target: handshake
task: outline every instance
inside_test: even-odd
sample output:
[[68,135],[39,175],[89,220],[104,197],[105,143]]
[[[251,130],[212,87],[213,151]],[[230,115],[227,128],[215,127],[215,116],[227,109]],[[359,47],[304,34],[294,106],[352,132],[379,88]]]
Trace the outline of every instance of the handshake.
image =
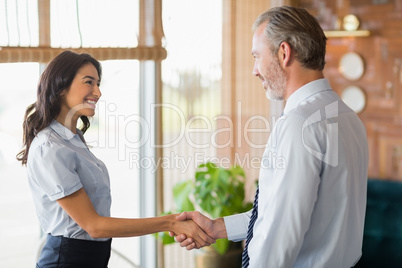
[[178,215],[174,215],[173,226],[172,231],[169,232],[170,236],[175,237],[175,241],[179,243],[181,247],[185,247],[187,250],[198,249],[215,243],[216,239],[227,238],[227,234],[225,224],[223,218],[212,220],[197,211],[193,211],[191,212],[184,212]]
[[[173,187],[173,194],[175,202],[175,210],[182,211],[192,210],[188,212],[173,215],[169,214],[169,226],[165,230],[170,231],[170,235],[175,237],[175,241],[188,250],[201,248],[215,243],[216,239],[227,238],[227,230],[223,216],[236,214],[246,212],[251,210],[253,206],[251,202],[244,202],[245,196],[245,188],[244,184],[245,174],[244,170],[238,166],[233,166],[229,168],[219,167],[211,162],[207,162],[198,166],[195,175],[195,181],[192,179],[181,181]],[[212,220],[197,211],[191,211],[198,207],[202,211],[204,211],[215,218]]]

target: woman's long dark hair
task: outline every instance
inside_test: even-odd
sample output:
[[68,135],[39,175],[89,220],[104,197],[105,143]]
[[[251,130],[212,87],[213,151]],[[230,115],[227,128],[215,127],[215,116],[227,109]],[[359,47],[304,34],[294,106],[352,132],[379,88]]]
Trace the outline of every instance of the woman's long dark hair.
[[[97,70],[100,80],[101,78],[101,66],[99,62],[90,55],[85,53],[80,54],[70,51],[63,51],[50,62],[42,74],[38,85],[37,94],[37,101],[27,107],[23,124],[23,150],[17,154],[17,160],[21,161],[23,165],[26,165],[29,150],[31,143],[38,132],[47,127],[57,117],[60,112],[61,107],[60,94],[64,89],[68,90],[79,69],[83,66],[89,63],[93,65]],[[89,128],[90,124],[89,119],[85,116],[80,116],[83,123],[80,131],[84,132]]]

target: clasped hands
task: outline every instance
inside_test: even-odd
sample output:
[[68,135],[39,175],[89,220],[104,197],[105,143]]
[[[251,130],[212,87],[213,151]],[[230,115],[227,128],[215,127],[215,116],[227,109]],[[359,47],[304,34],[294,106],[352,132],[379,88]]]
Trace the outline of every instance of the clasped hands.
[[226,228],[225,227],[223,218],[212,220],[197,211],[190,212],[184,212],[175,217],[177,221],[182,221],[187,222],[191,219],[198,227],[198,233],[194,233],[194,235],[187,235],[179,231],[169,231],[170,236],[175,237],[175,241],[179,243],[181,247],[185,247],[187,250],[198,249],[215,243],[216,239],[223,238],[227,238]]

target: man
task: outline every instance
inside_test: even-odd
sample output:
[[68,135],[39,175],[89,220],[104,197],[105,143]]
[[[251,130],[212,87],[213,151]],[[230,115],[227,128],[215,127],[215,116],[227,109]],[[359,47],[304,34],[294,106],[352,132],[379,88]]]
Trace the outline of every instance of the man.
[[[366,194],[368,159],[368,149],[365,128],[357,116],[339,97],[331,88],[322,71],[325,64],[326,37],[316,19],[303,9],[291,7],[277,7],[269,10],[258,17],[253,28],[254,32],[252,48],[252,54],[255,59],[253,74],[261,79],[267,97],[272,100],[286,100],[283,117],[279,118],[271,134],[261,162],[259,181],[254,211],[213,220],[209,219],[198,212],[184,212],[178,219],[192,219],[213,238],[227,238],[233,241],[239,241],[247,238],[243,255],[243,267],[305,267],[309,268],[316,267],[334,268],[351,267],[360,259],[361,252],[366,202]],[[184,235],[179,235],[175,239],[190,250],[194,247],[191,238],[187,239]],[[276,165],[271,157],[280,157],[286,165]]]

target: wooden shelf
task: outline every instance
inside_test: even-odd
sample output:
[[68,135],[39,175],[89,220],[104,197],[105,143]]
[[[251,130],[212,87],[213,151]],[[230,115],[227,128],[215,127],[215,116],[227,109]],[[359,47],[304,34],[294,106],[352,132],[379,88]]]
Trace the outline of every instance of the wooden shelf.
[[324,31],[325,34],[327,38],[352,37],[366,37],[370,36],[370,31],[366,30],[347,31],[341,30],[336,30],[334,31]]

